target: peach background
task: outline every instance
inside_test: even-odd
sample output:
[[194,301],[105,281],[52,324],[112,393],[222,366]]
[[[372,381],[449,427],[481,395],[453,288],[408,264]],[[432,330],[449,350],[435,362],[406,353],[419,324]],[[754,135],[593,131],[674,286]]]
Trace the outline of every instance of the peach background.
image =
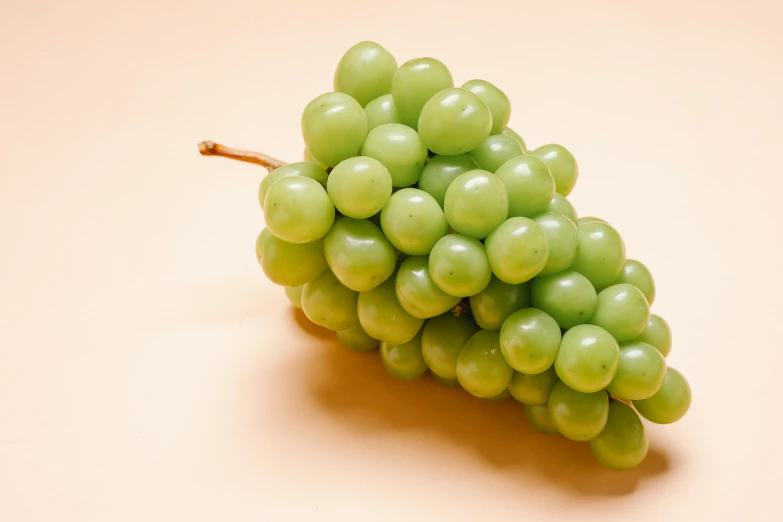
[[[4,2],[0,25],[0,447],[0,521],[16,521],[571,520],[780,520],[781,436],[780,396],[783,235],[781,145],[783,138],[780,2],[684,2],[362,1],[53,1]],[[670,363],[689,376],[695,404],[686,419],[672,426],[650,425],[651,453],[643,467],[620,475],[597,467],[585,446],[532,433],[515,401],[491,405],[425,380],[400,383],[385,374],[376,354],[349,354],[326,332],[305,328],[280,291],[265,280],[253,256],[253,241],[263,222],[255,194],[263,169],[197,155],[196,142],[211,139],[295,160],[300,156],[299,114],[309,99],[331,88],[332,71],[343,51],[360,39],[377,39],[403,61],[424,54],[448,63],[459,83],[478,76],[500,85],[515,103],[512,124],[533,146],[556,140],[576,153],[582,176],[572,199],[582,215],[603,215],[624,234],[630,256],[644,260],[656,274],[659,295],[654,308],[671,322],[676,336]]]

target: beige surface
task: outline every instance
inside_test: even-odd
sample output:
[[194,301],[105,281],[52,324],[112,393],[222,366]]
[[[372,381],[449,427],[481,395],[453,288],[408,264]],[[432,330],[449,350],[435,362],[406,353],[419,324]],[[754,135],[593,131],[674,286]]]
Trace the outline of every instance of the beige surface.
[[[780,3],[762,2],[636,2],[469,2],[267,2],[158,0],[154,2],[7,2],[0,17],[0,379],[0,521],[44,521],[555,520],[780,520],[781,280],[783,226],[781,154],[783,139]],[[514,102],[513,126],[533,145],[557,140],[574,150],[582,174],[573,199],[582,215],[599,214],[615,224],[626,239],[629,255],[647,262],[658,280],[656,307],[674,326],[675,346],[669,362],[687,374],[695,393],[690,415],[674,426],[649,426],[652,453],[642,468],[619,475],[596,466],[586,446],[531,433],[514,401],[492,406],[425,380],[407,385],[386,376],[376,355],[357,355],[338,348],[331,336],[302,329],[281,291],[265,280],[253,257],[253,241],[263,222],[255,193],[262,169],[196,155],[196,141],[213,139],[295,160],[302,151],[298,116],[308,100],[330,88],[333,69],[345,48],[366,37],[382,42],[402,61],[422,55],[437,56],[450,66],[457,81],[483,77],[503,87]]]

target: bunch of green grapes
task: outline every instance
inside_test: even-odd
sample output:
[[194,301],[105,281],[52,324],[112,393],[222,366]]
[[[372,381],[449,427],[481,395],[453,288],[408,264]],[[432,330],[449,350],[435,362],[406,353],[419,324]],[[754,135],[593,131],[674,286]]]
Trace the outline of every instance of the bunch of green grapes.
[[567,198],[577,182],[578,165],[570,151],[555,143],[529,150],[523,139],[508,126],[512,105],[501,89],[484,80],[471,80],[456,88],[449,68],[434,58],[420,58],[399,65],[388,51],[374,42],[360,42],[342,56],[334,76],[334,91],[318,96],[305,107],[302,122],[306,161],[275,168],[262,182],[258,193],[267,226],[257,238],[256,251],[263,271],[313,323],[332,330],[346,347],[357,352],[379,349],[384,366],[395,377],[409,381],[429,372],[443,385],[460,387],[478,398],[497,400],[510,395],[525,405],[526,416],[535,430],[589,443],[598,462],[612,469],[628,469],[644,461],[649,443],[639,415],[654,423],[671,423],[683,417],[691,403],[691,390],[682,374],[665,363],[673,341],[667,321],[649,310],[655,296],[654,279],[644,263],[626,258],[625,242],[613,227],[599,218],[579,218]]

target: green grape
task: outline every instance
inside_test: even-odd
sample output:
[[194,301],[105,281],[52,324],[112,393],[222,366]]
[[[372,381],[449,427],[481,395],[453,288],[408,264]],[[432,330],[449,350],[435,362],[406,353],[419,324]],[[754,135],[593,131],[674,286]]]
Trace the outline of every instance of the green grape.
[[482,398],[494,398],[506,389],[513,375],[513,370],[504,359],[499,344],[499,332],[481,330],[470,338],[463,348],[459,356],[457,364],[457,377],[462,387],[472,395]]
[[[516,132],[512,128],[507,127],[502,130],[502,134],[503,134],[512,138],[520,144],[523,153],[526,154],[528,149],[525,140]],[[494,125],[494,119],[493,122]]]
[[362,154],[376,159],[386,167],[391,175],[392,183],[395,187],[405,187],[415,184],[419,179],[427,159],[428,151],[416,131],[397,122],[378,126],[369,132],[362,148]]
[[652,313],[648,322],[643,332],[633,341],[644,342],[649,344],[658,350],[665,358],[670,353],[672,345],[672,334],[669,324],[660,316]]
[[488,402],[492,402],[495,403],[500,402],[506,400],[510,395],[510,391],[509,393],[508,389],[504,389],[501,393],[493,397],[483,399]]
[[434,246],[429,257],[429,269],[432,279],[439,288],[448,294],[463,297],[472,296],[482,291],[489,283],[491,275],[490,267],[484,247],[478,240],[457,234],[450,234],[441,238]]
[[500,330],[507,318],[520,309],[529,306],[529,285],[525,283],[516,285],[506,283],[493,276],[486,288],[477,294],[470,297],[470,308],[477,323],[484,330]]
[[543,229],[549,249],[549,256],[545,268],[537,275],[546,276],[562,272],[570,267],[576,255],[577,245],[577,227],[567,216],[549,212],[535,216],[534,220]]
[[554,144],[549,144],[537,148],[529,153],[529,154],[542,160],[548,166],[557,188],[557,192],[567,197],[572,191],[577,181],[578,175],[578,166],[574,157],[567,149],[560,145]]
[[474,79],[465,83],[462,88],[476,95],[488,108],[492,117],[492,121],[491,134],[499,134],[505,129],[511,114],[511,103],[508,97],[498,88],[492,84],[483,80]]
[[273,170],[263,178],[259,186],[258,195],[259,202],[263,210],[265,196],[272,184],[281,178],[295,176],[302,176],[311,178],[317,181],[325,188],[327,181],[327,174],[325,170],[315,163],[309,162],[296,162]]
[[425,373],[428,368],[422,355],[422,335],[420,331],[411,339],[405,343],[395,344],[383,342],[380,349],[382,362],[387,371],[393,376],[405,381],[416,379]]
[[479,146],[490,134],[492,126],[492,116],[486,105],[474,94],[463,89],[455,88],[448,88],[434,94],[423,107],[418,122],[418,131],[427,148],[436,154],[445,155],[455,155],[469,152]]
[[267,228],[276,236],[285,241],[298,244],[311,242],[324,237],[333,224],[335,217],[335,209],[324,187],[320,183],[310,178],[297,176],[283,178],[274,183],[266,194],[264,208],[264,215]]
[[388,201],[392,193],[392,177],[386,167],[379,161],[371,157],[359,156],[342,161],[330,173],[327,184],[327,192],[337,210],[343,215],[357,219],[369,218],[381,210]]
[[512,138],[503,134],[495,134],[489,136],[476,148],[471,151],[470,155],[474,160],[479,168],[493,173],[497,171],[499,167],[511,159],[522,155],[523,152],[518,142]]
[[606,330],[594,325],[579,325],[567,331],[563,337],[555,363],[555,368],[560,379],[572,389],[586,393],[596,392],[607,387],[615,376],[619,363],[619,347],[617,342]]
[[307,105],[303,113],[301,126],[304,140],[309,150],[321,162],[332,167],[344,160],[358,155],[367,134],[367,120],[362,106],[353,98],[346,94],[337,92],[324,94],[316,98]]
[[634,410],[629,406],[620,401],[612,400],[609,405],[607,422],[602,432],[590,441],[590,447],[595,457],[603,466],[615,470],[624,470],[632,468],[640,464],[646,458],[648,451],[648,443],[643,424]]
[[649,398],[642,400],[634,400],[633,404],[640,415],[652,422],[660,424],[667,424],[675,422],[683,417],[690,407],[692,396],[690,387],[684,376],[674,368],[669,367],[658,391]]
[[493,231],[487,238],[485,242],[486,253],[493,273],[499,278],[507,283],[518,284],[531,280],[545,267],[548,259],[549,249],[544,231],[535,221],[524,217],[514,217],[507,220]]
[[412,256],[405,260],[400,267],[396,279],[396,294],[401,305],[413,317],[424,319],[434,317],[449,311],[459,303],[461,297],[455,297],[447,294],[436,286],[429,273],[429,258],[425,256]]
[[463,154],[454,156],[434,156],[428,161],[423,170],[418,183],[418,188],[430,194],[438,203],[443,208],[447,189],[458,176],[466,172],[476,169],[476,164],[469,154]]
[[591,222],[577,226],[577,253],[572,264],[571,269],[582,274],[589,279],[595,288],[599,291],[608,286],[617,279],[621,272],[625,262],[625,246],[623,240],[614,228],[607,224],[598,222]]
[[360,293],[358,300],[358,317],[362,327],[369,336],[392,345],[402,344],[411,340],[421,328],[424,320],[415,318],[406,312],[399,302],[396,295],[394,277],[388,279],[383,283],[370,291]]
[[609,410],[609,398],[605,391],[598,391],[591,393],[585,393],[572,389],[563,382],[558,382],[551,391],[548,402],[549,414],[556,429],[567,438],[577,441],[587,441],[594,438],[602,432],[606,424]]
[[369,291],[388,279],[394,271],[396,266],[395,250],[379,228],[367,220],[358,220],[344,217],[336,222],[324,240],[324,248],[326,259],[331,270],[341,283],[353,290],[359,292]]
[[[534,405],[542,405],[547,403],[550,393],[559,380],[554,367],[551,367],[543,372],[533,375],[516,372],[514,374],[508,388],[512,396],[517,400],[525,404]],[[502,345],[502,332],[501,334],[501,347]]]
[[391,92],[392,79],[397,69],[397,63],[393,56],[384,48],[375,42],[363,41],[350,48],[341,59],[336,70],[334,78],[334,90],[351,96],[364,106],[380,96]]
[[286,295],[292,306],[298,309],[302,310],[301,298],[303,287],[303,285],[294,287],[288,286],[284,287]]
[[526,416],[529,423],[536,431],[545,434],[559,434],[558,430],[551,418],[549,414],[549,408],[548,404],[527,404],[525,407]]
[[496,172],[496,176],[504,183],[509,195],[509,216],[516,217],[531,217],[546,211],[555,193],[555,183],[546,164],[536,157],[524,155],[512,158],[500,166]]
[[400,123],[400,121],[393,98],[391,94],[385,94],[368,103],[364,109],[367,120],[368,132],[381,125],[395,123]]
[[551,316],[536,308],[524,308],[513,313],[502,326],[500,337],[500,343],[503,354],[507,361],[516,371],[528,374],[538,374],[544,372],[553,365],[558,354],[562,337],[561,330],[558,324]]
[[391,198],[381,213],[381,224],[384,233],[394,246],[403,253],[411,255],[425,255],[430,253],[436,243],[448,233],[448,224],[444,214],[437,202],[427,193],[421,190],[412,188],[404,188],[392,194]]
[[596,223],[603,223],[609,225],[607,221],[597,217],[591,216],[584,216],[586,217],[582,217],[577,220],[577,226],[585,225],[585,224],[598,222]]
[[555,193],[547,208],[547,212],[555,213],[563,215],[576,224],[578,220],[576,210],[566,197],[558,193]]
[[620,358],[617,372],[607,389],[614,396],[626,399],[635,400],[647,399],[657,392],[661,386],[666,372],[666,362],[662,354],[649,344],[642,342],[633,341],[620,344]]
[[341,284],[331,271],[326,270],[319,277],[304,285],[302,296],[302,307],[305,314],[313,323],[331,330],[337,331],[346,329],[358,322],[357,309],[357,301],[359,294]]
[[595,312],[590,322],[605,329],[619,342],[629,341],[639,336],[648,324],[650,317],[650,308],[644,295],[638,288],[628,284],[617,284],[608,287],[600,292],[597,297],[597,304]]
[[447,379],[439,376],[433,373],[433,377],[435,381],[442,385],[446,387],[455,388],[460,387],[459,381],[456,378],[452,379]]
[[652,306],[655,296],[655,285],[653,277],[648,268],[642,262],[631,259],[627,259],[620,275],[615,284],[623,283],[630,284],[639,289],[644,295],[648,303]]
[[491,232],[507,219],[508,211],[508,194],[504,185],[496,176],[489,172],[481,170],[474,170],[459,175],[447,189],[444,204],[444,209],[447,221],[452,228],[459,233],[478,239],[484,239]]
[[434,375],[443,379],[455,380],[457,376],[457,361],[464,346],[467,342],[479,329],[469,314],[456,315],[452,313],[446,313],[437,317],[428,320],[423,329],[422,348],[424,358],[428,366]]
[[400,66],[394,76],[392,84],[392,94],[401,123],[417,130],[421,110],[427,101],[435,94],[444,89],[453,87],[453,79],[447,67],[441,62],[432,58],[422,58],[409,61]]
[[597,294],[591,283],[581,274],[571,271],[564,271],[553,275],[537,278],[532,281],[531,288],[531,305],[542,310],[554,318],[563,329],[568,329],[578,325],[588,323],[594,313],[597,303]]
[[352,350],[358,352],[364,352],[373,350],[379,347],[380,343],[378,340],[371,337],[365,332],[359,323],[357,323],[345,329],[337,331],[337,336],[339,340],[343,345]]
[[289,243],[274,236],[268,229],[264,229],[257,237],[255,248],[257,259],[264,273],[269,280],[278,285],[295,287],[300,286],[313,280],[326,270],[327,262],[324,253],[324,243],[322,239],[310,243],[298,244]]
[[[307,146],[305,146],[303,158],[306,162],[313,163],[315,164],[323,170],[326,171],[329,167],[324,163],[315,157]],[[263,202],[261,202],[262,208],[263,206]]]

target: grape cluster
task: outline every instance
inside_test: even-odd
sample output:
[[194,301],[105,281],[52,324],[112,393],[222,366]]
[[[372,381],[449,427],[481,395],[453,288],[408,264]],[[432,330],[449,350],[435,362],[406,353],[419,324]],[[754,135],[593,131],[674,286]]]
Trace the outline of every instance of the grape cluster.
[[649,446],[639,414],[655,423],[671,423],[681,418],[689,408],[692,393],[684,376],[665,362],[672,344],[668,322],[649,310],[656,294],[652,275],[642,262],[627,259],[623,239],[613,227],[599,218],[579,218],[567,199],[578,178],[578,165],[569,150],[553,143],[529,151],[523,139],[508,126],[512,104],[502,91],[484,80],[472,80],[456,88],[448,67],[434,58],[415,59],[398,66],[393,56],[375,42],[360,42],[343,55],[334,76],[334,91],[311,100],[301,117],[306,160],[274,169],[262,182],[258,192],[267,227],[257,237],[256,252],[263,271],[313,323],[332,330],[346,347],[359,352],[379,348],[384,367],[394,376],[408,381],[429,372],[444,385],[463,388],[476,397],[495,401],[510,395],[525,405],[527,418],[535,430],[589,443],[598,461],[609,468],[627,469],[643,462]]

